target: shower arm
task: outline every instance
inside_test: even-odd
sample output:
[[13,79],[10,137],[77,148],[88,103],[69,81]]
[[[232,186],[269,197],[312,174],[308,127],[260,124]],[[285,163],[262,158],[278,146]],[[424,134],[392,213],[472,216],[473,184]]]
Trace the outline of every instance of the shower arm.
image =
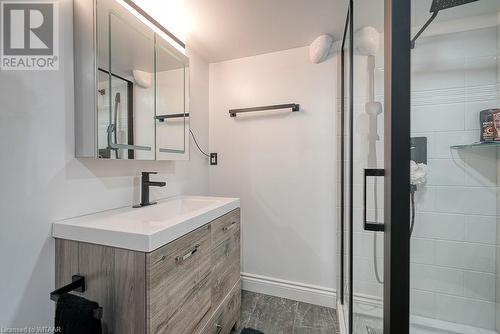
[[434,20],[437,16],[439,12],[440,11],[436,11],[432,13],[432,15],[424,25],[415,36],[411,41],[410,48],[414,50],[415,46],[416,41],[421,35],[428,27]]

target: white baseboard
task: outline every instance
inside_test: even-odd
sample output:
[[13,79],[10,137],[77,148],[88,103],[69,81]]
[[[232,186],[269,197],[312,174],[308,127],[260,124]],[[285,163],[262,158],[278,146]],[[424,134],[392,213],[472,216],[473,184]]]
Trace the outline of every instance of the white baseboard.
[[303,302],[327,307],[336,308],[336,291],[333,289],[317,286],[296,282],[284,280],[248,273],[241,273],[242,289],[249,291]]

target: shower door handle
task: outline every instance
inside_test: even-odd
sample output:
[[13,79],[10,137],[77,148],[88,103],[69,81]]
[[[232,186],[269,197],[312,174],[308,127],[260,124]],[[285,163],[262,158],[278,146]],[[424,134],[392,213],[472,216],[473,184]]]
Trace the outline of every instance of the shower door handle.
[[363,218],[364,230],[369,231],[384,231],[384,223],[372,222],[367,221],[367,177],[370,176],[377,177],[381,177],[385,176],[385,169],[364,169],[364,193],[363,214]]

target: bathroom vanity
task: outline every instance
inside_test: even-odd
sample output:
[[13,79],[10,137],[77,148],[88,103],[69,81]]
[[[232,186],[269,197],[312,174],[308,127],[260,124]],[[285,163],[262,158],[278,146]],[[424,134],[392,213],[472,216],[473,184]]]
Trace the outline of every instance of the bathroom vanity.
[[86,291],[80,295],[86,298],[98,302],[103,309],[103,333],[141,333],[202,334],[229,333],[239,323],[241,298],[240,285],[240,212],[238,199],[209,197],[177,197],[161,201],[156,205],[139,209],[124,208],[57,222],[53,226],[53,235],[56,239],[55,275],[56,287],[70,283],[74,274],[84,276],[86,280]]

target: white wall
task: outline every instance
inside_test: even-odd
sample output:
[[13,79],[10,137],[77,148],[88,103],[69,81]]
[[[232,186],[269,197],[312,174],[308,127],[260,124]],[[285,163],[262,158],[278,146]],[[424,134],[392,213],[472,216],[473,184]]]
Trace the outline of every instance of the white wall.
[[[139,200],[139,181],[138,176],[141,171],[158,171],[162,173],[154,178],[167,181],[167,188],[152,190],[153,197],[158,198],[181,194],[206,194],[208,190],[208,175],[207,160],[203,158],[193,149],[190,162],[138,162],[79,160],[74,159],[73,107],[72,0],[60,0],[60,70],[55,72],[32,71],[0,71],[0,150],[2,157],[0,161],[0,182],[1,186],[0,209],[1,224],[0,243],[0,301],[0,328],[5,327],[53,324],[53,304],[47,296],[54,288],[54,243],[50,235],[52,221],[111,208],[131,205]],[[199,57],[191,52],[191,126],[201,145],[206,146],[208,142],[208,65]]]
[[[327,299],[334,305],[333,290],[336,286],[336,253],[335,184],[336,166],[335,123],[336,64],[333,58],[317,66],[308,61],[308,47],[302,47],[285,51],[217,63],[210,65],[210,151],[219,153],[219,165],[210,168],[210,192],[214,195],[240,197],[242,210],[242,265],[244,288],[322,303]],[[230,108],[249,107],[281,103],[300,103],[301,111],[297,113],[286,111],[267,111],[230,118],[228,112]],[[297,290],[313,287],[313,291],[321,296],[316,299],[307,293],[302,294]]]

